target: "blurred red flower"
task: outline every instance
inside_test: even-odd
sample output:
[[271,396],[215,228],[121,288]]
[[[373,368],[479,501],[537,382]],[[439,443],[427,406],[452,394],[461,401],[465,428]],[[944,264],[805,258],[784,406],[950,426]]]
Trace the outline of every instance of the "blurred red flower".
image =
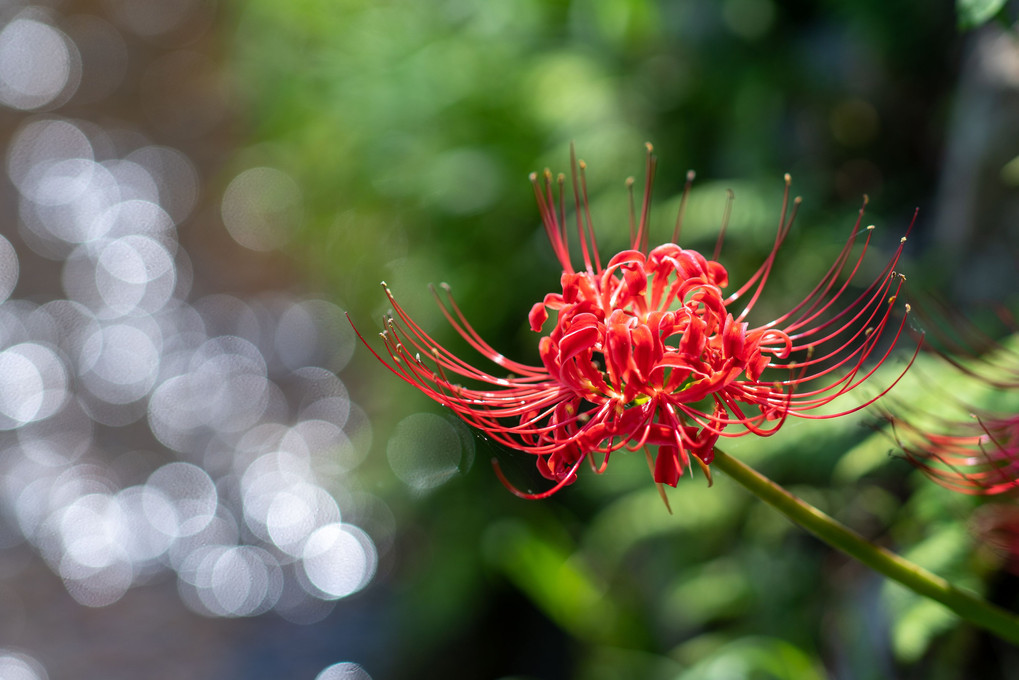
[[[945,394],[940,401],[961,413],[956,417],[934,416],[902,403],[887,404],[883,416],[891,424],[894,438],[909,460],[936,482],[954,491],[978,495],[995,495],[1019,489],[1019,414],[981,408],[962,402],[953,394]],[[921,309],[921,318],[932,318],[925,348],[945,361],[972,387],[980,388],[998,402],[1007,401],[1010,395],[1019,394],[1019,353],[1011,347],[1015,343],[999,342],[982,332],[969,320],[942,305],[939,318]],[[1000,320],[1011,325],[1010,314],[998,309]],[[956,337],[949,336],[946,325]],[[931,391],[939,388],[929,385]]]
[[922,470],[934,481],[952,490],[969,494],[994,495],[1019,489],[1019,415],[974,415],[971,421],[945,422],[940,432],[925,431],[905,420],[891,418],[897,441],[909,460]]
[[[806,296],[787,313],[755,327],[745,321],[761,295],[801,199],[789,200],[789,175],[773,249],[752,277],[730,293],[728,272],[718,260],[731,200],[712,259],[677,245],[684,208],[693,174],[689,175],[672,241],[649,250],[648,221],[656,160],[648,144],[646,182],[639,218],[631,206],[630,247],[601,264],[589,210],[584,165],[571,158],[575,221],[583,267],[574,268],[568,243],[563,174],[554,181],[550,171],[531,177],[545,230],[562,269],[561,291],[550,293],[529,312],[530,329],[541,334],[554,314],[550,330],[539,339],[540,367],[508,360],[475,332],[446,288],[435,297],[449,322],[473,348],[498,368],[498,376],[456,357],[418,326],[383,284],[393,308],[382,334],[388,358],[371,351],[391,371],[502,445],[535,455],[539,472],[555,484],[543,493],[523,493],[508,483],[496,464],[498,476],[517,496],[544,498],[573,482],[584,459],[602,473],[614,451],[644,449],[656,483],[674,486],[693,461],[709,478],[714,448],[719,436],[771,435],[790,417],[831,418],[859,410],[883,396],[898,380],[841,412],[812,412],[865,383],[889,355],[906,319],[887,328],[904,279],[894,271],[906,237],[883,269],[863,292],[849,292],[869,246],[873,227],[862,228],[863,207],[836,261]],[[851,256],[858,241],[863,241],[855,258]]]

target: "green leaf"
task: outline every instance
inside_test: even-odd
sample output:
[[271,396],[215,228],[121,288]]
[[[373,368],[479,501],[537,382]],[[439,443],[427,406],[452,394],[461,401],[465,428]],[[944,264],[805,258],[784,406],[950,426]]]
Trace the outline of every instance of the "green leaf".
[[709,487],[701,479],[685,480],[675,492],[669,493],[672,514],[665,509],[657,490],[652,484],[623,496],[606,506],[593,518],[583,538],[584,554],[595,556],[602,570],[608,573],[614,572],[628,552],[639,542],[659,536],[681,536],[692,558],[697,558],[693,543],[698,540],[726,534],[729,527],[737,522],[738,516],[731,511],[745,502],[737,489],[720,485]]
[[[885,585],[884,595],[892,623],[892,645],[896,658],[905,663],[915,663],[925,652],[935,638],[958,624],[958,617],[937,603],[909,591],[889,580]],[[976,584],[966,568],[966,561],[971,551],[971,541],[965,526],[957,523],[949,523],[933,529],[927,538],[903,553],[905,557],[949,579],[956,585],[974,588]]]
[[535,533],[527,524],[517,520],[505,520],[489,526],[484,539],[484,553],[490,565],[500,571],[555,623],[576,638],[594,642],[632,642],[636,630],[633,624],[606,595],[606,586],[595,579],[587,566],[572,549]]
[[822,676],[818,662],[800,648],[786,641],[776,638],[760,636],[741,638],[720,647],[710,656],[676,677],[676,680],[727,680],[731,678],[758,678],[762,680],[821,680]]
[[989,21],[1003,9],[1006,0],[957,0],[956,5],[959,29],[969,30],[980,26]]
[[1003,166],[1000,173],[1000,177],[1005,184],[1012,187],[1019,186],[1019,156],[1017,156]]

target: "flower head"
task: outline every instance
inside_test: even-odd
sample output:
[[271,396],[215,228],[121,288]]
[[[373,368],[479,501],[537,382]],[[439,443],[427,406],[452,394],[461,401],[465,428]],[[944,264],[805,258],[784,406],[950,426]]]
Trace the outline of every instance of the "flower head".
[[973,415],[972,420],[943,423],[938,431],[926,431],[905,420],[892,419],[897,441],[909,460],[928,475],[932,480],[952,490],[964,493],[982,495],[994,495],[1019,490],[1019,415],[1001,415],[987,414],[983,416]]
[[[919,305],[919,315],[930,327],[923,347],[944,362],[950,370],[923,384],[922,389],[937,402],[937,412],[931,413],[921,406],[897,401],[882,405],[883,417],[890,423],[892,435],[907,459],[933,481],[949,490],[982,498],[968,525],[981,544],[1002,558],[1002,567],[1019,575],[1019,505],[1015,502],[1019,489],[1019,349],[1019,338],[1012,315],[1002,308],[994,310],[1012,333],[1011,337],[999,341],[983,331],[971,320],[940,303],[933,310]],[[994,404],[993,408],[978,407],[974,404]]]
[[[939,401],[959,415],[946,417],[943,413],[931,414],[902,403],[886,404],[884,417],[891,425],[894,438],[909,460],[935,482],[952,490],[969,494],[989,496],[1019,491],[1019,412],[979,408],[941,391],[937,385],[925,385],[926,392],[939,394]],[[926,341],[924,347],[948,364],[970,392],[973,387],[980,389],[998,403],[1015,405],[1019,392],[1019,352],[1011,347],[1016,342],[998,342],[982,332],[969,320],[947,309],[942,309],[942,315],[950,322],[956,337],[949,336],[937,323],[932,325],[934,342]]]
[[781,245],[790,231],[800,199],[790,200],[788,175],[774,243],[769,255],[750,278],[730,292],[729,274],[718,260],[731,199],[713,258],[679,246],[683,209],[693,176],[690,172],[671,242],[650,249],[648,227],[655,158],[648,144],[646,183],[638,218],[631,199],[630,247],[601,264],[589,210],[584,165],[571,156],[574,220],[582,265],[575,268],[570,251],[562,174],[555,181],[550,171],[531,176],[544,228],[561,267],[561,288],[531,307],[530,328],[537,333],[541,365],[526,365],[505,358],[475,332],[446,288],[435,297],[449,323],[499,374],[478,368],[449,352],[416,324],[383,283],[393,309],[382,336],[388,358],[372,351],[390,370],[494,440],[534,456],[539,472],[554,483],[546,492],[528,494],[506,485],[521,497],[544,498],[574,481],[584,460],[601,473],[615,451],[644,449],[656,483],[673,485],[696,462],[709,478],[714,447],[720,436],[773,435],[789,417],[828,418],[858,410],[882,396],[894,383],[870,398],[841,412],[812,412],[862,385],[889,355],[905,321],[888,325],[904,278],[894,272],[905,238],[880,274],[860,293],[849,292],[870,243],[873,227],[862,228],[863,207],[836,261],[800,303],[779,317],[755,327],[746,320],[764,290]]

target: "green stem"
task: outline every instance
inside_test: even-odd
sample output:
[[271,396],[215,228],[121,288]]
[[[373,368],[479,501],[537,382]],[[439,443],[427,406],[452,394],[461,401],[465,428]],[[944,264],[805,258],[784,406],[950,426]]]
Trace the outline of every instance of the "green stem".
[[1019,617],[990,603],[970,592],[956,587],[944,579],[909,561],[870,542],[844,525],[786,490],[743,463],[716,449],[712,465],[720,469],[755,495],[825,542],[921,595],[937,601],[970,623],[985,629],[1014,644],[1019,644]]

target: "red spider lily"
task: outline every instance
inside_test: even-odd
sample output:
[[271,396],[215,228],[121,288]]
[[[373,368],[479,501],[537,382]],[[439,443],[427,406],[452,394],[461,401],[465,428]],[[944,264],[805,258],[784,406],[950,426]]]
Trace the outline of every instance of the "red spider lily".
[[[901,404],[890,404],[883,416],[892,425],[894,438],[909,460],[936,482],[954,491],[978,495],[995,495],[1019,489],[1019,414],[994,412],[964,404],[950,394],[945,394],[942,399],[968,414],[962,418],[933,418]],[[949,336],[943,325],[932,324],[934,343],[924,341],[924,348],[937,355],[972,383],[990,390],[1000,397],[1019,389],[1019,353],[982,332],[969,320],[941,305],[940,317],[949,321],[954,337]],[[1009,323],[1008,312],[998,309],[998,316],[1003,322]],[[938,385],[924,385],[928,390],[937,391]]]
[[[909,461],[935,482],[952,491],[995,498],[975,511],[970,527],[981,542],[1003,558],[1003,567],[1019,575],[1019,507],[1014,500],[1019,488],[1019,413],[979,409],[958,399],[953,385],[944,390],[937,381],[923,384],[925,390],[937,396],[938,401],[967,414],[959,417],[938,417],[899,403],[886,404],[884,417],[891,423],[893,436]],[[1019,357],[1014,336],[1011,343],[998,341],[979,329],[972,321],[944,304],[935,301],[929,310],[926,305],[918,310],[933,331],[924,342],[924,348],[944,360],[969,388],[978,386],[998,404],[1019,393]],[[1014,320],[1007,310],[998,306],[993,309],[1001,323],[1016,333]]]
[[[435,297],[449,323],[478,352],[497,367],[498,376],[467,363],[436,342],[406,313],[383,283],[393,309],[382,334],[388,359],[370,350],[391,371],[499,443],[535,456],[539,472],[555,484],[545,492],[529,494],[511,487],[496,464],[496,472],[511,491],[524,498],[544,498],[573,482],[584,459],[600,474],[614,451],[644,449],[656,483],[674,486],[694,461],[707,475],[719,436],[772,435],[789,417],[830,418],[860,410],[885,394],[899,379],[868,400],[838,413],[812,412],[865,383],[888,356],[906,321],[886,329],[904,278],[894,272],[905,237],[881,273],[860,294],[848,292],[869,246],[873,227],[862,228],[863,207],[836,261],[799,304],[775,319],[754,328],[745,320],[764,290],[779,249],[790,230],[800,198],[790,201],[788,174],[776,236],[770,253],[750,279],[726,295],[728,273],[718,259],[731,199],[712,260],[676,244],[693,173],[689,175],[671,242],[649,250],[648,221],[656,160],[648,144],[646,181],[639,219],[631,206],[630,247],[601,264],[589,210],[584,165],[571,157],[576,232],[583,266],[575,268],[570,256],[562,174],[555,183],[549,171],[531,177],[544,227],[562,269],[561,292],[550,293],[530,310],[530,327],[540,334],[554,312],[553,328],[539,340],[540,366],[527,365],[507,359],[478,335],[445,287]],[[852,254],[858,241],[863,241],[855,260]]]
[[922,470],[934,481],[949,489],[967,494],[994,495],[1019,489],[1019,415],[1003,416],[985,414],[972,416],[972,420],[943,424],[941,433],[928,432],[899,418],[890,418],[895,430],[895,438],[909,460]]

